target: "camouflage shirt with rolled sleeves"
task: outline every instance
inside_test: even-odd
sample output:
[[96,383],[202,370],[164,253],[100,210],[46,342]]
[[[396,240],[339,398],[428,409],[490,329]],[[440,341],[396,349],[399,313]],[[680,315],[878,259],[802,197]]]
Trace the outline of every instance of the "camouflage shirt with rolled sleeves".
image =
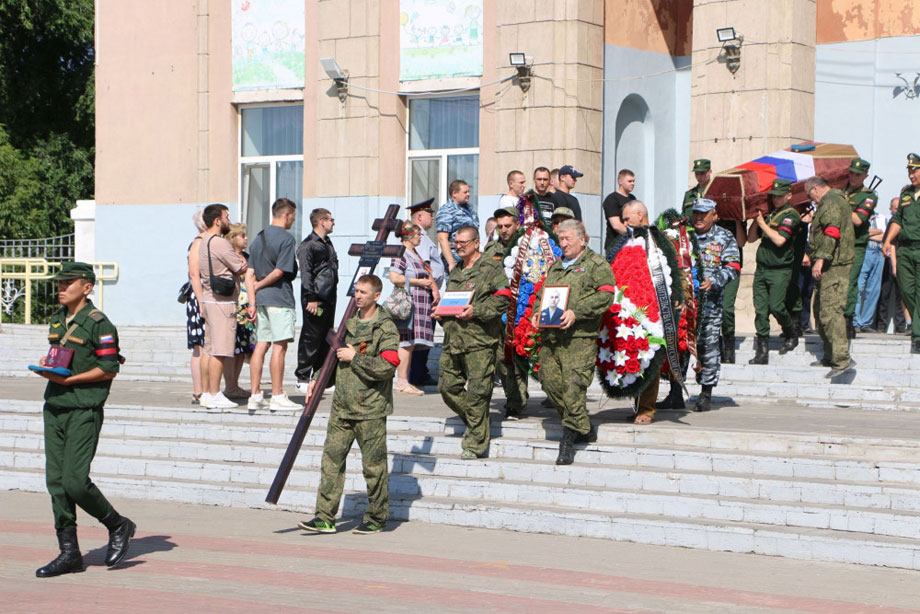
[[507,251],[508,247],[499,240],[489,241],[482,253],[483,257],[497,261],[501,264],[503,261]]
[[[120,368],[119,343],[117,329],[102,312],[96,309],[88,300],[86,305],[67,323],[67,308],[62,308],[52,315],[49,326],[48,339],[50,346],[59,345],[74,350],[69,368],[74,375],[92,370],[97,367],[108,373],[118,373]],[[44,394],[47,407],[59,409],[101,408],[109,395],[112,379],[98,382],[69,385],[62,385],[49,381]]]
[[537,298],[536,305],[541,305],[543,290],[546,286],[563,285],[570,287],[566,309],[574,312],[576,319],[573,325],[568,329],[552,328],[543,329],[541,336],[544,343],[557,344],[568,338],[598,337],[602,316],[613,303],[615,296],[615,279],[609,263],[590,248],[586,248],[583,254],[567,268],[563,268],[562,259],[555,260],[547,272],[544,285]]
[[472,319],[463,321],[454,316],[446,316],[440,321],[445,333],[443,351],[449,354],[467,353],[479,349],[495,348],[500,341],[502,326],[501,316],[507,310],[511,295],[508,279],[502,265],[497,261],[481,255],[470,267],[466,268],[460,260],[449,275],[445,291],[473,291],[472,301],[473,311]]
[[846,194],[848,203],[852,210],[862,222],[859,226],[854,226],[855,245],[860,246],[867,246],[869,239],[869,230],[871,225],[869,221],[874,213],[878,200],[878,194],[874,191],[868,189],[861,185],[854,189],[847,187]]
[[897,239],[899,247],[920,247],[920,192],[911,185],[903,187],[899,197],[899,205],[891,220],[892,223],[897,223],[901,228]]
[[854,228],[852,222],[852,211],[843,192],[837,189],[830,189],[819,203],[812,222],[809,243],[811,261],[822,259],[829,265],[843,265],[852,264],[855,256],[855,241]]
[[756,261],[759,266],[776,268],[792,266],[795,258],[794,251],[794,237],[800,229],[801,215],[789,204],[771,213],[765,220],[770,228],[777,231],[786,241],[781,246],[777,246],[773,241],[762,232],[760,242],[756,255]]
[[697,242],[700,254],[700,263],[702,267],[703,279],[711,281],[712,292],[721,292],[724,287],[739,275],[741,270],[740,251],[734,234],[722,227],[713,225],[707,234],[697,234]]
[[393,412],[392,380],[399,361],[397,353],[399,341],[399,333],[390,315],[379,304],[371,320],[363,321],[356,314],[345,323],[346,331],[344,343],[354,347],[356,354],[350,362],[338,362],[331,410],[341,418],[353,420],[366,420],[386,417]]

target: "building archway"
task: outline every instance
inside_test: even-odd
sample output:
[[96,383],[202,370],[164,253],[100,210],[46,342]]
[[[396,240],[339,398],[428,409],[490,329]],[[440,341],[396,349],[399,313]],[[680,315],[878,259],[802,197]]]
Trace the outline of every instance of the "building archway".
[[636,173],[638,197],[649,207],[650,216],[655,209],[654,202],[655,171],[654,166],[654,130],[649,107],[643,97],[637,94],[630,94],[621,103],[616,120],[616,132],[615,173],[626,167]]

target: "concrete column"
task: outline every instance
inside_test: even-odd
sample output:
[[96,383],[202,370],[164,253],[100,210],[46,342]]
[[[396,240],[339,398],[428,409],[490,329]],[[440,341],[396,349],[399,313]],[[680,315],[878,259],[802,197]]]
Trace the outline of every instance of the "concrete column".
[[74,261],[95,262],[95,234],[96,204],[95,200],[78,200],[75,207],[71,210],[70,215],[74,223]]
[[209,201],[209,170],[210,166],[209,127],[209,22],[208,0],[198,0],[197,7],[197,134],[197,202],[205,202]]

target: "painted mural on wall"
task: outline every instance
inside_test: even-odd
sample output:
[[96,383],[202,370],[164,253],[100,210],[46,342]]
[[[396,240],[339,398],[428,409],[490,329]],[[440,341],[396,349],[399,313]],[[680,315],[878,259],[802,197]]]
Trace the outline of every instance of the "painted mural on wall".
[[303,88],[305,80],[304,51],[305,4],[303,0],[232,0],[232,56],[233,90]]
[[400,0],[400,81],[482,75],[483,59],[482,26],[483,0]]

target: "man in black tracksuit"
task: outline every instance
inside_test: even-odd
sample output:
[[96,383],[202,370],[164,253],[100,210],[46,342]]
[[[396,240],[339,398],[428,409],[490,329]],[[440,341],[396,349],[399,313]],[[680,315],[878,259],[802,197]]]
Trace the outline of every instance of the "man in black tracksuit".
[[338,272],[338,262],[336,252],[328,236],[333,230],[335,221],[330,212],[322,207],[311,211],[310,220],[313,230],[301,243],[297,251],[297,259],[301,274],[301,300],[303,319],[298,348],[298,364],[295,373],[297,380],[297,390],[306,393],[312,374],[320,369],[329,349],[326,336],[333,326],[337,294]]

